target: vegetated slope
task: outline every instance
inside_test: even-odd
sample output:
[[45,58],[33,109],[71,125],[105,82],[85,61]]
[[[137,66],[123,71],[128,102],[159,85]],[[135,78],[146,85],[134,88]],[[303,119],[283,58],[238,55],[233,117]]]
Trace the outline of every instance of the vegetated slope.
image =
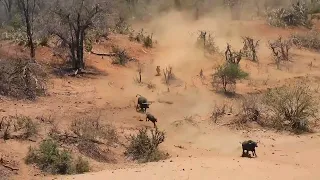
[[[310,85],[318,84],[319,66],[318,54],[300,50],[294,52],[294,62],[290,63],[281,70],[277,70],[271,59],[270,50],[266,47],[267,39],[276,38],[275,32],[287,36],[289,30],[281,30],[263,25],[259,22],[241,23],[233,23],[231,29],[228,23],[223,26],[214,26],[220,22],[205,19],[195,23],[185,22],[179,17],[169,15],[158,21],[154,20],[149,26],[151,30],[161,26],[155,37],[159,42],[158,46],[151,50],[143,48],[140,44],[128,41],[126,36],[112,35],[110,40],[95,46],[93,50],[97,52],[109,52],[112,43],[125,47],[129,54],[145,65],[142,76],[144,84],[152,83],[156,88],[149,88],[145,85],[139,85],[134,80],[137,75],[136,68],[132,63],[125,67],[112,65],[111,58],[87,54],[88,64],[108,74],[107,76],[97,76],[93,78],[74,79],[64,78],[54,78],[50,96],[33,103],[21,102],[2,101],[3,115],[19,112],[32,117],[53,115],[59,122],[59,127],[62,128],[71,123],[72,119],[85,115],[99,115],[102,120],[112,122],[122,134],[129,134],[134,129],[142,127],[153,127],[152,123],[144,121],[145,115],[135,112],[136,94],[140,94],[155,102],[149,110],[158,118],[158,127],[167,133],[166,141],[160,146],[171,154],[172,159],[162,162],[143,165],[128,165],[126,160],[122,156],[122,151],[117,152],[118,164],[112,164],[94,163],[95,170],[110,169],[99,172],[73,176],[57,177],[63,179],[97,179],[107,178],[118,179],[133,178],[172,179],[210,179],[214,178],[225,179],[235,178],[240,179],[297,179],[303,178],[318,179],[320,175],[315,168],[320,165],[314,158],[319,153],[320,143],[318,134],[298,137],[273,133],[259,128],[255,131],[238,131],[234,132],[222,126],[234,117],[237,106],[237,99],[228,99],[211,91],[211,75],[214,68],[224,60],[222,56],[213,57],[208,59],[201,56],[202,52],[192,47],[192,43],[197,38],[189,33],[201,29],[211,29],[216,32],[217,44],[223,51],[227,42],[236,48],[241,48],[241,41],[240,36],[252,35],[261,40],[261,47],[259,51],[260,58],[259,65],[243,59],[240,63],[244,70],[250,73],[250,80],[244,80],[237,85],[237,93],[242,94],[261,91],[268,88],[290,83],[297,78],[310,81]],[[239,142],[249,138],[262,141],[257,149],[258,158],[254,159],[240,158],[241,152],[241,146]],[[221,126],[213,123],[209,120],[213,105],[227,103],[230,113],[221,118]],[[162,77],[155,76],[158,64],[163,70],[171,64],[177,79],[168,87],[162,83]],[[28,142],[23,145],[7,141],[0,149],[4,153],[18,152],[18,156],[22,159],[27,150]],[[50,58],[46,50],[41,50],[37,58],[44,61]],[[33,172],[24,169],[17,177],[32,176]],[[203,68],[205,78],[201,79],[198,75]],[[173,25],[170,21],[182,23]],[[312,61],[313,67],[307,65]]]

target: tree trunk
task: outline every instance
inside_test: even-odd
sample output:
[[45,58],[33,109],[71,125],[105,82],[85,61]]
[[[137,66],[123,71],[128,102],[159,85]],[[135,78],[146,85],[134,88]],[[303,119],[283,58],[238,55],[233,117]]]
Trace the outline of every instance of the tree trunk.
[[75,53],[76,51],[74,42],[71,42],[69,46],[72,59],[72,67],[77,70],[78,69],[77,62],[77,58]]
[[28,41],[28,45],[30,49],[30,55],[31,59],[35,60],[35,47],[33,41],[33,37],[32,26],[31,22],[32,23],[30,19],[29,4],[26,4],[22,3],[21,6],[25,20],[27,30],[26,34],[27,32]]
[[79,58],[80,68],[84,69],[85,68],[84,59],[84,46],[85,30],[83,29],[81,29],[80,36],[79,48],[80,54],[79,52],[80,56]]

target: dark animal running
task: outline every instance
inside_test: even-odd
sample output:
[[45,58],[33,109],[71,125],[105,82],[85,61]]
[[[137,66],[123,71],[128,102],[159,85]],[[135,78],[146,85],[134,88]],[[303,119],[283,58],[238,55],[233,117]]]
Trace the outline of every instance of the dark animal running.
[[157,118],[155,118],[152,114],[148,113],[146,113],[146,121],[149,121],[153,122],[154,126],[155,129],[156,127]]
[[138,110],[138,108],[144,112],[146,112],[146,109],[149,108],[149,104],[150,104],[147,99],[147,98],[144,97],[138,94],[135,96],[138,97],[137,105],[136,106],[136,110]]
[[243,152],[242,153],[242,157],[245,153],[246,150],[246,154],[250,154],[249,153],[250,150],[254,156],[257,157],[255,150],[256,147],[258,147],[257,142],[250,140],[242,142],[242,148]]

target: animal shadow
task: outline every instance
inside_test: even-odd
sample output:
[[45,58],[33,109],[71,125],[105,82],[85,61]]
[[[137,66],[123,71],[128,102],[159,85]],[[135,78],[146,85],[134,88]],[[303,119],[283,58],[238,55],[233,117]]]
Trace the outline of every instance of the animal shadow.
[[242,153],[241,157],[254,158],[256,157],[254,156],[253,156],[248,152],[244,152],[246,153]]

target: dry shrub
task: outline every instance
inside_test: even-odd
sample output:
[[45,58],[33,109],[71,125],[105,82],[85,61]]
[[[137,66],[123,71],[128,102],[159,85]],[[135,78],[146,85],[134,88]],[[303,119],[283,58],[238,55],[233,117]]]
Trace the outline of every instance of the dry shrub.
[[214,39],[214,38],[209,32],[208,36],[206,31],[200,31],[200,33],[197,39],[196,44],[197,47],[202,49],[205,51],[203,52],[208,52],[209,54],[213,54],[219,51],[218,47],[217,47],[215,42]]
[[128,62],[132,60],[132,59],[127,53],[125,49],[121,49],[120,47],[116,46],[112,46],[112,52],[116,54],[115,55],[113,59],[113,64],[119,64],[123,66],[127,64]]
[[131,33],[129,37],[130,40],[133,40],[143,44],[144,47],[148,48],[152,48],[154,46],[153,35],[145,34],[144,29],[140,29],[142,30],[135,35],[134,36],[134,32]]
[[244,97],[241,102],[240,112],[237,117],[235,121],[235,122],[237,125],[238,126],[243,126],[250,122],[256,122],[261,125],[262,125],[263,121],[260,120],[260,116],[262,109],[261,97],[257,95],[248,95]]
[[259,45],[259,40],[255,41],[253,38],[249,37],[242,37],[244,46],[243,45],[242,53],[243,51],[243,56],[248,58],[253,61],[256,62],[258,61],[257,53],[257,49]]
[[39,64],[32,62],[28,60],[19,59],[17,60],[0,60],[0,95],[8,96],[13,97],[19,99],[26,99],[35,100],[37,96],[42,96],[46,94],[47,75],[43,68]]
[[299,48],[305,48],[314,50],[319,51],[320,49],[320,33],[314,30],[312,30],[306,33],[300,33],[292,34],[291,36],[291,40],[293,44]]
[[289,7],[285,9],[285,8],[272,9],[271,11],[267,12],[267,20],[268,24],[274,26],[278,27],[299,26],[303,26],[309,28],[312,26],[312,23],[308,16],[308,8],[305,2],[299,2],[295,4],[293,4]]
[[165,141],[165,133],[157,129],[155,130],[150,130],[151,135],[152,136],[148,135],[148,131],[145,127],[144,129],[140,129],[137,135],[130,135],[130,137],[128,137],[129,144],[130,145],[126,147],[125,155],[128,157],[132,158],[133,160],[137,160],[140,162],[149,162],[158,161],[164,159],[166,159],[169,155],[159,150],[158,146]]
[[96,144],[92,142],[85,141],[81,141],[77,146],[77,148],[81,154],[85,155],[85,156],[93,159],[99,162],[105,162],[109,163],[111,162],[115,162],[115,160],[110,157],[110,153],[109,152],[104,150]]
[[35,148],[29,147],[29,151],[25,159],[26,164],[34,164],[38,167],[43,171],[48,172],[54,174],[64,174],[81,173],[88,172],[89,170],[89,163],[81,158],[79,158],[74,162],[73,163],[73,158],[69,152],[65,150],[60,150],[57,143],[51,139],[45,139],[40,143],[39,148]]
[[130,23],[129,25],[125,18],[121,17],[119,17],[118,21],[117,21],[113,30],[114,33],[125,34],[125,35],[133,33],[133,29],[131,28]]
[[227,63],[238,64],[239,64],[242,58],[243,54],[241,50],[239,52],[232,50],[230,45],[228,43],[227,46],[225,53],[225,59]]
[[39,124],[31,119],[31,117],[19,115],[21,116],[15,115],[17,116],[4,116],[0,121],[0,137],[6,140],[7,139],[27,139],[33,137],[37,135],[39,131]]
[[316,116],[318,112],[318,106],[316,98],[313,95],[310,87],[305,84],[295,84],[281,87],[269,90],[266,94],[264,98],[264,103],[267,108],[267,113],[269,117],[268,125],[274,128],[281,130],[289,130],[297,133],[309,131],[310,129],[309,125],[312,118],[316,119]]
[[95,160],[99,162],[114,162],[114,159],[110,158],[109,150],[104,150],[104,148],[108,148],[116,143],[119,143],[119,137],[114,127],[108,124],[102,124],[99,119],[100,118],[95,119],[87,118],[83,118],[81,119],[77,119],[73,121],[70,127],[70,132],[66,131],[65,133],[61,133],[56,126],[53,126],[49,133],[49,136],[61,143],[68,146],[74,147],[78,149],[80,153]]
[[227,113],[226,112],[227,105],[225,103],[221,105],[219,105],[215,104],[213,111],[212,110],[211,119],[215,122],[213,123],[217,123],[218,119]]
[[290,61],[290,54],[289,50],[291,49],[292,43],[290,40],[283,40],[282,37],[280,37],[276,40],[271,42],[269,40],[269,47],[272,51],[272,52],[274,59],[275,63],[276,63],[278,68],[280,68],[281,61],[282,62]]
[[100,140],[109,145],[118,142],[118,135],[115,128],[112,126],[108,124],[102,124],[98,118],[96,119],[84,118],[82,119],[78,119],[73,121],[71,126],[70,129],[77,137],[83,141],[92,142],[99,142]]
[[85,160],[81,157],[79,156],[75,162],[74,161],[75,167],[75,172],[77,172],[79,174],[86,173],[84,172],[89,172],[90,170],[89,162]]
[[149,82],[147,85],[147,88],[152,90],[156,89],[156,84],[152,83],[153,82]]
[[8,40],[13,42],[21,46],[25,46],[29,43],[28,42],[26,31],[20,28],[16,29],[9,29],[1,34],[1,40]]

